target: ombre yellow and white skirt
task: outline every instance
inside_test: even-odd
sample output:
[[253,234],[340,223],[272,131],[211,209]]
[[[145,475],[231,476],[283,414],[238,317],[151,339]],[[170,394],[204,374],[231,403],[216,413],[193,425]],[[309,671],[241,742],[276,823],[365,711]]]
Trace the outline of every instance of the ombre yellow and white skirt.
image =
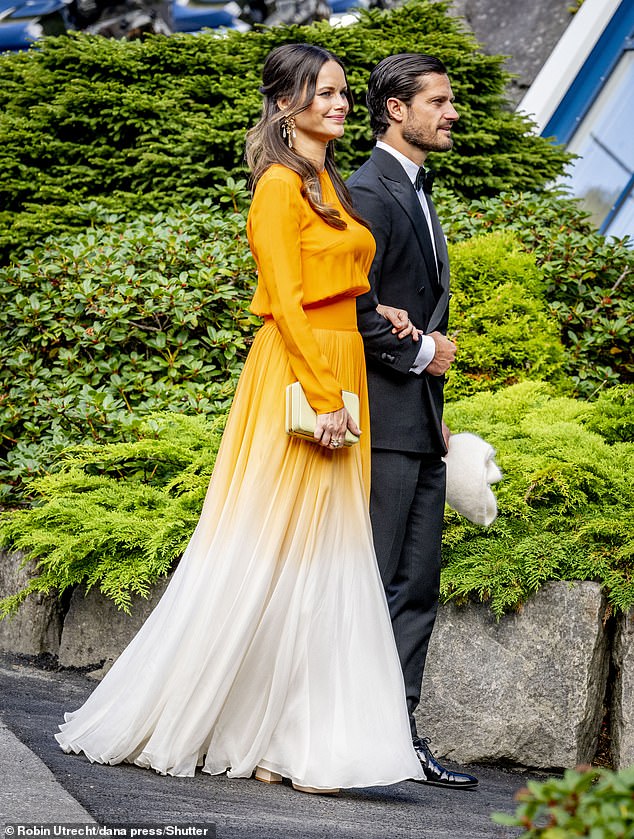
[[[66,752],[84,752],[90,760],[105,763],[131,762],[171,775],[192,776],[198,766],[212,775],[228,771],[230,777],[249,777],[258,764],[302,784],[319,788],[373,786],[422,776],[412,745],[402,676],[373,547],[368,510],[369,458],[369,421],[362,340],[356,329],[354,299],[312,313],[315,335],[343,387],[360,393],[362,438],[360,444],[335,452],[285,435],[285,386],[294,380],[276,324],[268,321],[258,332],[240,380],[199,523],[160,603],[84,705],[68,715],[56,738]],[[322,321],[336,328],[319,328]]]

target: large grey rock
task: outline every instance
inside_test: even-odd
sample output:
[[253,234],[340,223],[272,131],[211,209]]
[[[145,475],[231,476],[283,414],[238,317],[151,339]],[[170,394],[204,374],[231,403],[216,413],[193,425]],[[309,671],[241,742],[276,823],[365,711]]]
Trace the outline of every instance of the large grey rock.
[[473,604],[461,609],[449,603],[441,608],[431,641],[418,716],[419,730],[432,738],[436,754],[461,762],[505,762],[546,769],[569,767],[590,761],[595,754],[602,714],[609,660],[608,639],[603,624],[607,606],[597,583],[548,583],[516,614],[505,616],[497,624],[487,605]]
[[[62,624],[62,612],[58,599],[54,596],[38,594],[32,595],[23,602],[15,616],[0,621],[0,650],[19,654],[36,655],[44,653],[57,654],[59,647]],[[16,593],[27,586],[34,573],[33,565],[21,566],[25,555],[20,552],[11,553],[0,550],[0,599]]]
[[114,661],[133,637],[159,601],[167,586],[169,579],[164,579],[154,585],[147,600],[137,595],[133,599],[130,615],[118,609],[112,601],[92,588],[87,594],[83,588],[77,589],[73,594],[69,610],[65,618],[59,652],[59,665],[66,667],[84,667],[101,668],[97,675],[104,675]]
[[634,765],[634,609],[627,615],[618,618],[614,647],[614,660],[615,682],[613,688],[613,698],[611,718],[611,732],[613,759],[616,770]]

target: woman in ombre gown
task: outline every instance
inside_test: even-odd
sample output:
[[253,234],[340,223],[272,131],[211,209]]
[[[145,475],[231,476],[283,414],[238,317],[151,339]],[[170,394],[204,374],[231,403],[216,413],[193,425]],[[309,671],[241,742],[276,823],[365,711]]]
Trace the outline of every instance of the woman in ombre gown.
[[[198,766],[205,772],[277,782],[286,777],[305,792],[330,792],[339,788],[386,784],[423,776],[411,740],[402,676],[383,590],[375,560],[368,510],[370,440],[363,344],[356,327],[355,297],[368,290],[367,274],[374,254],[374,239],[354,213],[333,161],[332,141],[341,136],[349,104],[345,73],[337,58],[313,45],[284,45],[270,53],[263,72],[264,117],[249,134],[247,154],[256,187],[248,221],[248,238],[258,267],[258,283],[251,309],[263,318],[240,379],[199,523],[160,603],[84,705],[69,715],[56,736],[63,749],[102,763],[131,762],[173,775],[192,775]],[[314,444],[285,434],[285,387],[298,379],[318,417]],[[342,388],[360,394],[360,443],[346,448],[341,445],[346,430],[359,431],[342,404]],[[403,313],[385,312],[398,326]]]

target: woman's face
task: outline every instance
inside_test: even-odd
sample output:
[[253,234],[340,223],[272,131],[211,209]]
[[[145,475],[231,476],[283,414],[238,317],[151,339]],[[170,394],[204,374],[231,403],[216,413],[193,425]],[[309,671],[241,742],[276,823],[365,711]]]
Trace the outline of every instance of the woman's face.
[[342,136],[344,132],[344,122],[349,109],[348,91],[344,73],[337,61],[329,60],[322,66],[316,81],[315,95],[309,107],[295,115],[295,136],[293,144],[301,154],[302,147],[317,142],[324,143]]

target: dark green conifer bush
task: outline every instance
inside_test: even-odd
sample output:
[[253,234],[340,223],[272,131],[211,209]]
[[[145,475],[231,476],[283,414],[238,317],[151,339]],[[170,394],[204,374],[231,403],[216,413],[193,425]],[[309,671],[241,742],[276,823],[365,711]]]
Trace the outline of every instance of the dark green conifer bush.
[[278,27],[247,33],[159,36],[128,42],[81,34],[44,40],[28,53],[0,55],[0,261],[19,253],[49,233],[81,228],[105,210],[130,216],[208,197],[232,175],[243,176],[244,133],[259,117],[262,102],[258,91],[262,62],[272,47],[288,42],[307,41],[323,45],[341,56],[350,70],[350,83],[359,105],[339,146],[338,158],[344,172],[357,167],[372,148],[363,95],[370,70],[382,57],[397,51],[426,51],[438,54],[449,67],[461,116],[454,151],[433,161],[445,185],[468,197],[497,194],[501,189],[540,187],[560,173],[565,157],[563,151],[530,132],[526,118],[507,109],[503,92],[506,79],[501,58],[484,55],[456,18],[447,14],[445,3],[415,0],[393,11],[363,13],[359,24],[334,29],[325,22],[308,27]]

